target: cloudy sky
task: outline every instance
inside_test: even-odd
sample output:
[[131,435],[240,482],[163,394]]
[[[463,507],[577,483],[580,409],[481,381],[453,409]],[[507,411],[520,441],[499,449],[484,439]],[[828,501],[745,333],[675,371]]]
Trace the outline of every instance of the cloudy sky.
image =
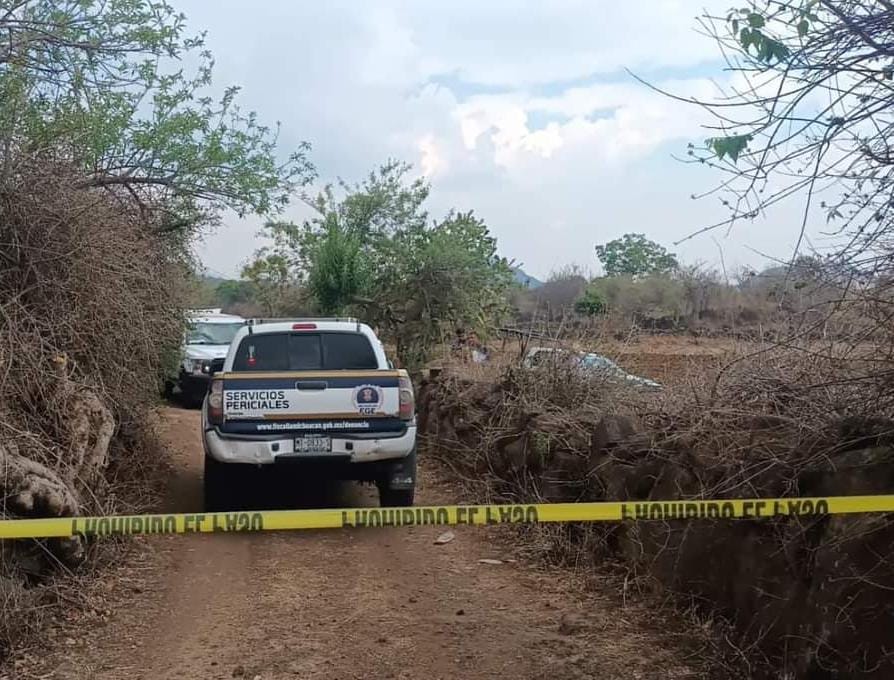
[[[570,262],[598,271],[593,246],[628,232],[642,232],[678,253],[683,261],[719,265],[721,248],[727,268],[764,262],[752,249],[782,257],[790,255],[797,233],[795,209],[780,209],[765,220],[673,245],[678,240],[726,215],[715,197],[696,201],[689,197],[712,187],[719,177],[705,169],[673,160],[672,154],[685,155],[687,141],[703,140],[705,116],[697,107],[672,101],[636,83],[624,69],[679,94],[712,97],[726,80],[715,43],[698,33],[696,18],[705,8],[723,13],[730,0],[655,0],[619,3],[614,0],[554,0],[538,3],[468,0],[313,0],[174,0],[194,29],[205,29],[217,63],[217,83],[242,85],[242,103],[270,121],[281,121],[284,149],[306,140],[313,146],[311,157],[322,180],[358,179],[389,157],[410,161],[433,185],[429,212],[439,217],[452,208],[472,210],[485,219],[499,240],[501,252],[539,278]],[[209,272],[234,276],[257,246],[259,221],[231,219],[197,246]],[[287,215],[297,220],[304,214],[297,205]]]

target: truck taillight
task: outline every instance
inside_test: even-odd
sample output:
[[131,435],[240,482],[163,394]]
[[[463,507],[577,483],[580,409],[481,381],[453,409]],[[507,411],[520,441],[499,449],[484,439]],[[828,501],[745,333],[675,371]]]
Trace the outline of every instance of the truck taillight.
[[210,423],[217,425],[223,424],[223,381],[219,379],[215,379],[211,381],[208,399],[208,418]]
[[412,383],[408,375],[402,374],[399,378],[399,415],[402,420],[412,420],[415,414],[415,400]]

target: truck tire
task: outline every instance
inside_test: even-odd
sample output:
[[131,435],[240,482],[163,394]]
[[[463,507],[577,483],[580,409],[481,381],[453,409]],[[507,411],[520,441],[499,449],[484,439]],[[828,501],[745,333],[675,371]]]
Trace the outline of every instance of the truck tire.
[[389,489],[384,485],[379,486],[379,498],[381,507],[410,507],[414,505],[414,501],[415,489]]
[[203,480],[204,506],[205,512],[218,512],[235,509],[234,486],[232,482],[233,476],[232,466],[217,461],[206,453],[204,460],[204,475]]
[[[417,470],[417,459],[416,448],[405,458],[396,463],[388,477],[379,481],[378,485],[380,507],[412,507],[415,499],[415,485]],[[391,488],[391,478],[395,474],[412,475],[413,483],[412,487]]]
[[204,402],[204,395],[190,395],[182,394],[181,402],[184,408],[192,410],[200,409]]

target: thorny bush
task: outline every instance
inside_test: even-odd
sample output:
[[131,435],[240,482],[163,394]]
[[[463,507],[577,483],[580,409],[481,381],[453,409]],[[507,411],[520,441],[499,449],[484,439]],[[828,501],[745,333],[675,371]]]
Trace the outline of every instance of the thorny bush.
[[[130,489],[144,489],[143,484],[126,485],[156,460],[148,419],[157,398],[165,358],[175,351],[182,336],[181,286],[187,281],[183,245],[152,229],[132,202],[107,190],[78,188],[79,172],[63,164],[45,160],[20,164],[0,188],[0,454],[3,515],[10,517],[46,516],[109,512],[138,506],[140,498],[121,498]],[[2,547],[2,596],[8,601],[39,602],[41,589],[35,587],[55,565],[79,562],[90,547],[76,541],[14,542]],[[19,608],[6,606],[0,626],[0,647],[6,648],[29,620]],[[112,474],[116,478],[114,490],[107,483]]]
[[[535,372],[512,366],[492,381],[474,380],[448,373],[422,383],[418,400],[426,450],[444,460],[485,501],[532,502],[890,494],[894,488],[894,393],[890,361],[878,343],[809,342],[786,346],[756,345],[710,375],[701,368],[658,395],[636,395],[602,382],[589,389],[557,367]],[[748,677],[847,678],[888,678],[894,669],[894,633],[889,620],[894,603],[894,562],[890,550],[894,521],[885,514],[743,521],[647,522],[605,526],[566,525],[532,530],[531,537],[542,556],[589,567],[621,558],[628,568],[626,583],[633,583],[731,625],[712,658],[735,658]]]

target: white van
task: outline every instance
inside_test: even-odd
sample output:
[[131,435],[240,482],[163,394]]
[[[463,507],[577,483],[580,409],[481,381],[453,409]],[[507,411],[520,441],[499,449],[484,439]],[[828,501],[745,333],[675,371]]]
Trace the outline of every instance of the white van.
[[188,315],[189,326],[184,341],[181,360],[177,377],[167,386],[169,394],[178,393],[186,404],[195,407],[201,405],[208,388],[212,372],[212,360],[226,358],[231,342],[238,332],[245,324],[245,318],[233,315],[223,314],[221,309],[201,309],[190,311]]

